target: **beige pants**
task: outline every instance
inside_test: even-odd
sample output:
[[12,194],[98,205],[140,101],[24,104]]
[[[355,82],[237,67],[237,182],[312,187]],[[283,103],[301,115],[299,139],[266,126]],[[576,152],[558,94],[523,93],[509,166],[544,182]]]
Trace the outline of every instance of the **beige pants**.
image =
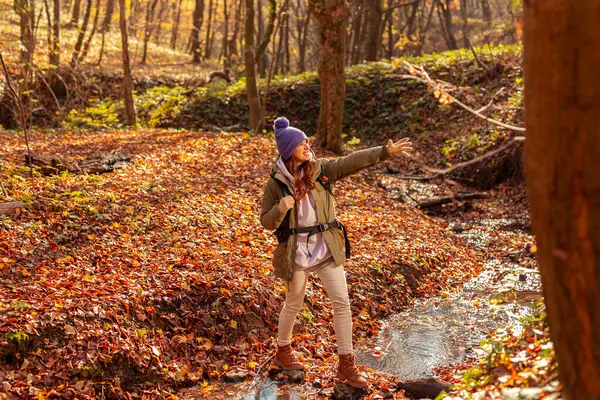
[[295,270],[292,281],[288,282],[285,304],[280,314],[278,326],[278,345],[283,346],[290,343],[295,319],[303,305],[307,279],[310,271],[315,271],[323,283],[333,307],[333,319],[338,348],[338,354],[349,354],[353,353],[352,340],[352,320],[344,267],[340,266],[336,267],[332,260],[321,267],[308,270]]

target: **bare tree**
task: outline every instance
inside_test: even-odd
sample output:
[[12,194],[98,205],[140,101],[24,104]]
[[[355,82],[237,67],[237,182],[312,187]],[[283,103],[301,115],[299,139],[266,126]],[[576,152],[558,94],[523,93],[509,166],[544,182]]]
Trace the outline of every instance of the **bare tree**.
[[127,23],[126,14],[125,0],[119,0],[120,17],[119,20],[121,33],[122,45],[123,73],[124,105],[125,103],[125,124],[128,126],[132,126],[136,125],[136,115],[133,97],[133,81],[131,73],[128,43]]
[[102,27],[101,29],[103,33],[108,32],[110,31],[110,27],[114,10],[114,8],[115,0],[107,0],[106,12],[103,20]]
[[563,398],[576,400],[600,398],[600,318],[598,297],[600,288],[600,168],[600,81],[597,76],[600,53],[600,8],[596,0],[582,0],[567,2],[556,0],[525,1],[524,48],[525,97],[527,140],[525,148],[525,167],[533,230],[536,237],[537,253],[551,335],[557,357]]

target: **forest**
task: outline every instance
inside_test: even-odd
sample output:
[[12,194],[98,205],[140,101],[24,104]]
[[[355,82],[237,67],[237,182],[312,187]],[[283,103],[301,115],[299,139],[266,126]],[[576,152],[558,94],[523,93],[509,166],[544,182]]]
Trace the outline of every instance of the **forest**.
[[600,260],[600,145],[600,82],[595,78],[600,51],[600,9],[594,1],[469,0],[0,0],[0,399],[40,398],[181,399],[592,399],[600,396],[599,315],[596,311]]

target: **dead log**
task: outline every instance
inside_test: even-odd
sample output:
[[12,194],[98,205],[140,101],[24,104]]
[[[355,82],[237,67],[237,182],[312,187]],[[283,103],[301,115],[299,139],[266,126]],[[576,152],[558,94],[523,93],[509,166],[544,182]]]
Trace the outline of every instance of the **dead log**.
[[[48,156],[32,155],[32,164],[42,175],[53,175],[58,174],[64,171],[68,171],[72,173],[82,173],[95,174],[111,172],[119,168],[123,168],[131,159],[130,155],[108,154],[96,155],[85,158],[81,160],[76,160],[60,156]],[[25,160],[26,165],[29,165],[28,159],[26,155]]]
[[11,201],[13,202],[0,203],[0,215],[19,215],[21,211],[21,209],[26,207],[28,205],[24,202],[20,201]]
[[446,204],[459,200],[485,199],[489,198],[489,194],[485,193],[470,193],[466,194],[460,194],[449,196],[436,198],[428,200],[423,202],[419,202],[418,208],[423,209],[427,209]]
[[398,389],[402,389],[408,394],[417,399],[425,398],[434,399],[443,391],[449,391],[450,385],[446,383],[437,381],[431,378],[427,379],[405,380],[399,381],[397,385]]

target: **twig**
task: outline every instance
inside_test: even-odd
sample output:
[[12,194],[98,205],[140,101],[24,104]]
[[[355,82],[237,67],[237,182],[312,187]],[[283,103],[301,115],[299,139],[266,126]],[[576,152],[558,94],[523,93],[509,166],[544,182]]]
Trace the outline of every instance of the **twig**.
[[7,85],[12,94],[19,105],[20,113],[18,113],[20,118],[21,126],[24,132],[25,139],[30,170],[30,176],[33,180],[33,167],[29,142],[27,128],[27,124],[25,118],[25,111],[20,96],[15,89],[12,83],[9,72],[2,56],[2,54],[0,51],[0,62],[2,66],[5,76]]
[[485,116],[484,115],[463,103],[451,95],[432,79],[429,76],[423,67],[417,68],[405,60],[402,61],[408,66],[410,72],[420,72],[423,77],[420,77],[412,75],[401,75],[402,78],[413,79],[425,83],[444,94],[454,102],[474,115],[489,122],[507,129],[520,132],[526,132],[525,128],[507,124]]
[[487,109],[493,104],[494,98],[495,97],[501,93],[504,89],[504,87],[503,87],[495,93],[489,103],[485,106],[475,111],[478,113],[481,113]]

